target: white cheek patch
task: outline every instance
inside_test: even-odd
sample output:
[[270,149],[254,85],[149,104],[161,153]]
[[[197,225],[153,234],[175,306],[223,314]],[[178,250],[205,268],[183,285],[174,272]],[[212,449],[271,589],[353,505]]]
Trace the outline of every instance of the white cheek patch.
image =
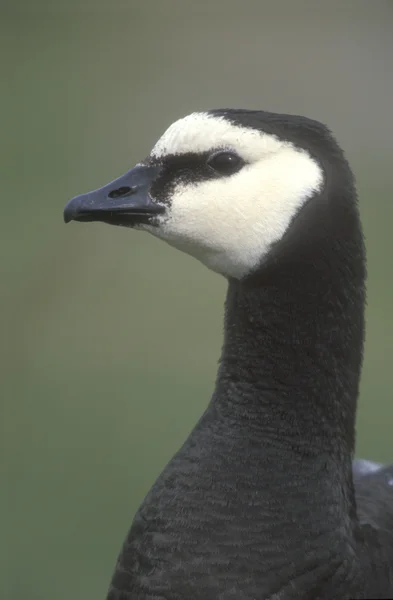
[[169,209],[159,220],[158,227],[143,226],[149,231],[179,249],[195,257],[211,269],[225,276],[241,278],[258,266],[273,244],[281,239],[292,220],[304,203],[323,186],[323,175],[320,166],[306,151],[297,148],[290,143],[256,130],[236,126],[221,118],[198,112],[173,124],[157,143],[152,152],[155,157],[162,157],[168,154],[204,152],[221,147],[229,147],[234,150],[248,162],[238,173],[228,177],[220,177],[198,183],[178,184],[171,195]]
[[226,276],[241,278],[257,266],[273,244],[283,236],[294,216],[307,199],[322,186],[322,174],[318,164],[304,152],[291,148],[285,148],[280,152],[244,168],[232,177],[207,181],[194,185],[178,185],[171,198],[171,205],[158,228],[149,230],[155,235],[165,240],[172,245],[194,256],[211,269]]

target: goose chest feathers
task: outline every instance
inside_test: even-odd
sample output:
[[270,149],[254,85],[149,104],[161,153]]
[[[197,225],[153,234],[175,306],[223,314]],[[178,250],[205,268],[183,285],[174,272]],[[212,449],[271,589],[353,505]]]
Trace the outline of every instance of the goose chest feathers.
[[325,126],[308,118],[257,111],[223,109],[191,114],[169,126],[147,157],[123,176],[98,190],[72,199],[64,210],[65,221],[100,221],[144,230],[193,256],[228,280],[223,347],[213,396],[197,425],[153,486],[137,512],[118,559],[108,594],[109,600],[253,600],[393,598],[393,467],[353,460],[356,409],[364,339],[365,253],[352,172],[339,146]]

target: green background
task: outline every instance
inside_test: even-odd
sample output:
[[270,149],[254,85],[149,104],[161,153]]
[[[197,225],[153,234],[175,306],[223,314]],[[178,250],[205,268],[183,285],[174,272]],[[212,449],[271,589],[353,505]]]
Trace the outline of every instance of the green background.
[[263,109],[304,114],[327,122],[345,149],[357,177],[369,259],[367,338],[358,423],[358,455],[385,461],[393,460],[392,334],[393,182],[393,4],[390,0],[302,1],[255,1],[175,2],[171,0],[143,2],[5,2],[0,3],[1,116],[1,312],[2,572],[0,597],[9,600],[56,600],[104,598],[118,552],[136,508],[164,465],[183,441],[210,398],[222,336],[222,309],[226,283],[189,257],[144,234],[98,224],[64,226],[61,213],[68,198],[107,183],[145,156],[162,131],[174,120],[195,110],[226,106]]

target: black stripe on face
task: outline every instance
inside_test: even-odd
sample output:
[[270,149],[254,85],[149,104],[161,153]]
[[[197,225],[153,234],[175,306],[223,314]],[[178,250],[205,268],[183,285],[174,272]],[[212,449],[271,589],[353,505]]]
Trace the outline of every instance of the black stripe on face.
[[[176,186],[180,184],[185,185],[195,185],[204,181],[218,179],[230,175],[230,173],[220,172],[214,168],[209,164],[209,160],[214,155],[221,152],[225,153],[230,151],[225,148],[218,148],[216,149],[202,153],[193,153],[175,154],[167,155],[159,159],[152,157],[148,158],[145,164],[158,165],[161,167],[160,173],[153,183],[150,190],[151,196],[158,202],[169,204],[171,196]],[[239,169],[245,164],[239,156],[239,162],[235,167],[235,171]]]
[[201,182],[219,177],[208,165],[207,160],[210,155],[210,151],[205,153],[190,153],[175,155],[167,155],[159,159],[152,157],[148,158],[147,163],[161,166],[160,173],[151,186],[150,192],[155,201],[169,204],[171,195],[178,184],[194,185]]

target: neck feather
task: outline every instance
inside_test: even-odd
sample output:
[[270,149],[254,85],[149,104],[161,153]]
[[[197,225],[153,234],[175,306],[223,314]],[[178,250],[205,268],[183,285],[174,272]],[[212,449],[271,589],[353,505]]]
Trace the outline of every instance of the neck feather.
[[222,417],[228,419],[259,447],[261,480],[270,479],[263,493],[272,498],[278,493],[283,502],[282,518],[286,519],[287,510],[291,507],[291,515],[298,508],[297,526],[305,502],[312,503],[313,522],[328,532],[346,530],[346,538],[356,519],[351,463],[354,448],[356,407],[362,359],[364,328],[364,294],[365,268],[363,242],[356,205],[341,198],[333,205],[326,203],[326,215],[322,209],[326,200],[322,197],[308,205],[291,228],[291,233],[281,242],[258,272],[241,281],[230,280],[226,299],[225,335],[216,388],[211,405]]

